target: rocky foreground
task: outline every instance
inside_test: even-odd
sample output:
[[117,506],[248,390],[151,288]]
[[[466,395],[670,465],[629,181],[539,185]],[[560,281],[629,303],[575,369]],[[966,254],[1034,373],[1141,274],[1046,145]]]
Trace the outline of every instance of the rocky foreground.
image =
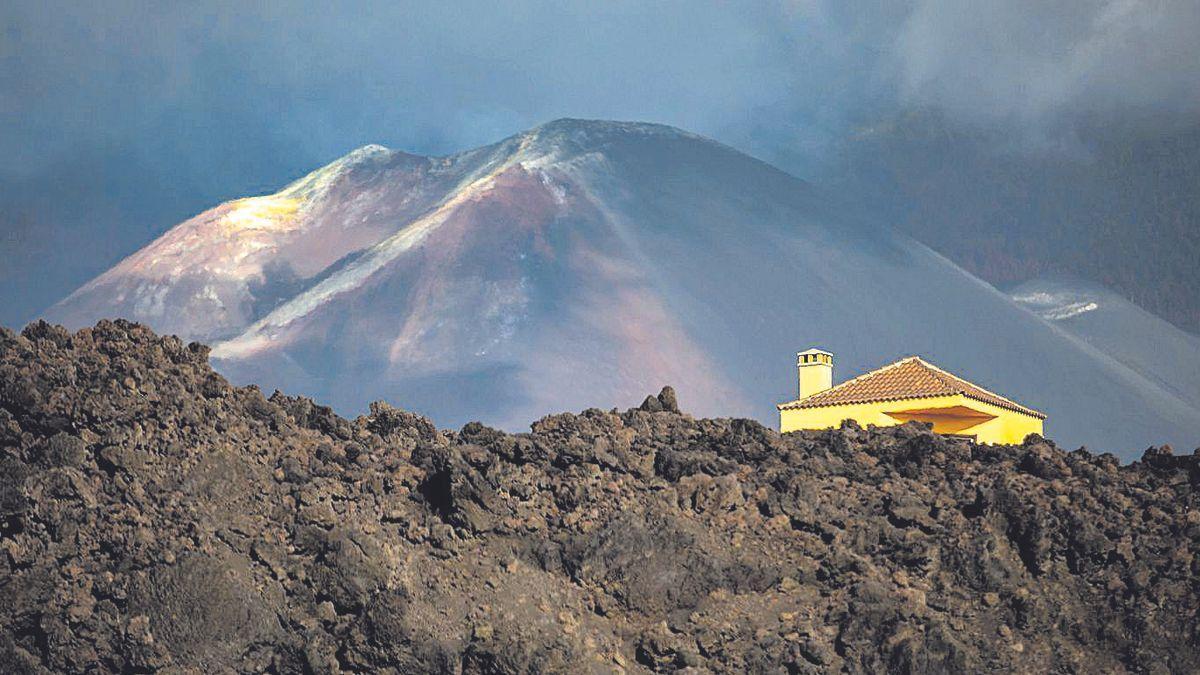
[[1030,437],[1023,446],[980,446],[944,439],[917,425],[781,435],[752,421],[696,418],[680,413],[670,389],[625,412],[595,410],[546,417],[516,436],[471,423],[456,433],[382,403],[351,422],[306,399],[233,387],[208,367],[206,350],[119,320],[74,333],[42,323],[0,339],[0,672],[232,672],[829,671],[1200,672],[1200,458],[1153,448],[1132,466]]

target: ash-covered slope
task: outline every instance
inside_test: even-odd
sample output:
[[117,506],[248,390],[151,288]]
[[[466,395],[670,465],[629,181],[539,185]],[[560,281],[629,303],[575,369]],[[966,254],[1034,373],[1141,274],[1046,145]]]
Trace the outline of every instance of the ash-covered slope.
[[162,668],[224,672],[545,672],[714,670],[815,672],[1142,671],[1196,672],[1200,667],[1197,610],[1200,605],[1200,458],[1153,449],[1131,466],[1033,438],[1021,447],[983,447],[944,439],[914,425],[880,430],[854,428],[782,436],[750,420],[693,418],[680,412],[668,390],[634,410],[556,415],[537,421],[529,434],[510,435],[473,423],[454,433],[381,403],[351,422],[305,399],[232,387],[206,364],[207,350],[126,322],[104,322],[73,334],[43,323],[0,336],[0,669],[4,672],[142,672]]
[[1008,291],[1013,300],[1048,320],[1053,325],[1112,360],[1149,379],[1159,386],[1194,407],[1200,408],[1200,337],[1175,327],[1100,285],[1062,276],[1032,279]]
[[812,186],[725,146],[670,126],[562,119],[477,150],[445,158],[419,158],[373,146],[360,150],[273,195],[231,202],[181,225],[49,311],[49,318],[77,328],[114,315],[144,321],[158,330],[213,343],[218,369],[237,383],[253,382],[318,397],[341,411],[363,412],[371,399],[386,398],[452,426],[475,420],[513,430],[553,410],[616,405],[671,381],[699,414],[738,414],[774,424],[774,404],[794,396],[793,353],[814,344],[836,352],[838,377],[854,375],[914,353],[1048,414],[1048,431],[1066,444],[1113,448],[1128,458],[1151,443],[1200,444],[1200,409],[1153,380],[1079,343],[926,247],[881,224],[862,224],[848,217]]

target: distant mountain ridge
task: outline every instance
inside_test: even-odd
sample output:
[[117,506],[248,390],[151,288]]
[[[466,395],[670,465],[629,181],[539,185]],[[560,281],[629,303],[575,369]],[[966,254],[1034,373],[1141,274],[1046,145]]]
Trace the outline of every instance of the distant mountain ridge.
[[1098,283],[1195,335],[1200,333],[1200,237],[1196,237],[1200,209],[1200,119],[1163,116],[1117,123],[1107,118],[1079,121],[1042,147],[1032,140],[1020,141],[1003,132],[962,126],[931,111],[914,111],[863,130],[839,146],[840,168],[827,167],[822,179],[840,193],[868,203],[863,209],[930,245],[976,275],[994,284],[1015,284],[1047,275],[1068,275]]
[[560,119],[489,146],[447,157],[424,158],[368,145],[271,195],[229,202],[186,221],[49,310],[47,317],[76,328],[113,315],[134,319],[187,338],[213,341],[218,366],[227,376],[321,397],[345,412],[360,410],[372,399],[385,398],[451,425],[472,419],[516,429],[552,410],[623,401],[670,382],[704,415],[746,415],[773,423],[773,404],[794,395],[793,353],[817,343],[837,353],[836,377],[853,375],[911,353],[919,353],[972,380],[1050,414],[1048,430],[1065,443],[1138,450],[1153,443],[1200,444],[1200,410],[1167,388],[1082,345],[1045,320],[926,247],[888,227],[851,217],[809,184],[714,141],[662,125]]

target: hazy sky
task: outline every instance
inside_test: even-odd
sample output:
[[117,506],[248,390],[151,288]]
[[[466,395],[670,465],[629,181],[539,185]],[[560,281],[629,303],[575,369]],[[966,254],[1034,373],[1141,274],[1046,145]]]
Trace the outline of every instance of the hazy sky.
[[16,326],[167,227],[223,199],[272,190],[291,178],[369,141],[418,153],[448,153],[486,143],[549,119],[566,116],[661,121],[711,136],[818,181],[822,155],[850,129],[914,108],[938,110],[957,123],[1006,129],[1017,135],[1052,136],[1081,114],[1127,115],[1200,112],[1200,4],[1193,0],[935,0],[846,2],[404,2],[372,3],[140,2],[113,0],[97,3],[9,0],[0,7],[0,291],[0,324]]

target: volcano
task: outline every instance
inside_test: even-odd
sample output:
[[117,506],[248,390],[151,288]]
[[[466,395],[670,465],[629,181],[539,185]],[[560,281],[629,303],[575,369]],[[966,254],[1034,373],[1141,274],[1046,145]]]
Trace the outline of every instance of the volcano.
[[[1110,450],[1130,459],[1151,443],[1193,447],[1200,442],[1200,409],[1160,363],[1152,377],[1094,347],[885,223],[865,221],[809,183],[712,140],[662,125],[559,119],[489,146],[446,157],[420,157],[374,145],[363,147],[275,193],[228,202],[182,223],[48,310],[46,317],[76,329],[106,317],[130,318],[185,338],[213,343],[214,364],[229,378],[316,397],[349,414],[381,398],[453,426],[473,419],[512,430],[554,411],[623,403],[670,383],[699,415],[744,416],[775,424],[774,403],[795,397],[794,352],[816,344],[836,354],[835,379],[851,376],[913,353],[1047,413],[1047,433],[1061,443]],[[1177,373],[1194,373],[1194,364],[1180,364]]]

